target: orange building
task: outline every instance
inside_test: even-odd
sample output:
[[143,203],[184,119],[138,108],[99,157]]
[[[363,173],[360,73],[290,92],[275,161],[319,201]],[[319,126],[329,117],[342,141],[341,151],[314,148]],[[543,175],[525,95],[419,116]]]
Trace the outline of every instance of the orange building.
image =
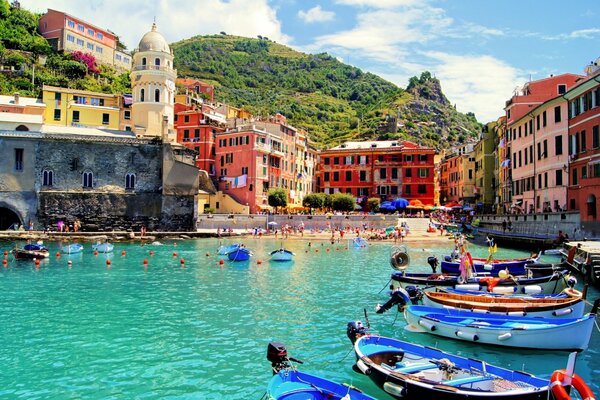
[[340,192],[351,194],[356,197],[359,204],[364,207],[368,198],[373,197],[378,197],[383,201],[401,197],[410,200],[419,200],[424,204],[433,204],[434,198],[434,161],[435,149],[424,147],[408,141],[371,141],[369,142],[347,142],[333,148],[321,151],[317,176],[317,184],[322,192],[331,194]]
[[113,66],[120,69],[130,70],[132,65],[132,59],[131,55],[118,49],[116,36],[107,30],[95,26],[76,17],[60,11],[48,9],[47,13],[42,16],[39,21],[39,30],[41,35],[46,38],[52,47],[59,51],[68,51],[70,52],[79,51],[92,54],[99,62]]
[[187,94],[191,95],[193,94],[197,95],[202,98],[206,99],[208,102],[213,103],[214,101],[214,86],[199,80],[180,78],[176,80],[176,84],[181,86],[185,89]]

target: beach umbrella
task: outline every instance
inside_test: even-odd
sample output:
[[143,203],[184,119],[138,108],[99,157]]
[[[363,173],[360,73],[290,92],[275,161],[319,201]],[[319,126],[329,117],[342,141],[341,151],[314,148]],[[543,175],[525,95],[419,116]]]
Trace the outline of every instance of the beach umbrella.
[[416,199],[412,199],[414,200],[410,200],[409,205],[412,206],[420,206],[422,209],[423,205],[423,204],[420,200]]
[[279,225],[278,224],[278,223],[274,221],[272,221],[268,223],[268,225],[273,226]]
[[394,200],[390,203],[397,209],[399,209],[406,208],[409,204],[408,200],[407,200],[403,198],[398,198]]
[[429,211],[436,209],[437,208],[430,204],[428,204],[424,206],[424,210]]
[[463,209],[465,211],[473,211],[473,208],[469,206],[464,206]]
[[392,233],[395,229],[395,227],[393,226],[388,226],[385,231],[386,235]]

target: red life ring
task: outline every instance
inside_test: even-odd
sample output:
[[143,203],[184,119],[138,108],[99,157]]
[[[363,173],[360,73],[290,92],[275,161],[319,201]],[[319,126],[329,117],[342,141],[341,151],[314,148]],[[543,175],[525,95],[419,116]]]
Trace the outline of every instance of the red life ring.
[[[571,396],[566,391],[563,385],[563,381],[566,376],[566,370],[562,369],[554,371],[551,377],[551,390],[556,400],[571,400]],[[579,375],[573,373],[572,380],[572,385],[580,395],[583,400],[595,400],[594,394],[588,386]]]

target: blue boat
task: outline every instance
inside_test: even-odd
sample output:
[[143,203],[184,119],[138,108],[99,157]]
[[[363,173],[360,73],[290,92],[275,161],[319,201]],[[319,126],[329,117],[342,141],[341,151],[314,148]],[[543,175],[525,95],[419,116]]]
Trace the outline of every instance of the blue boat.
[[94,245],[92,245],[92,249],[94,252],[103,253],[109,253],[113,251],[114,249],[114,245],[110,243],[106,242],[107,243],[98,243]]
[[[526,267],[530,264],[534,264],[540,256],[537,257],[507,260],[492,260],[489,262],[485,259],[472,258],[473,272],[485,272],[489,273],[493,276],[497,276],[502,271],[508,270],[508,273],[514,275],[522,275],[526,273]],[[453,274],[459,275],[461,273],[460,268],[460,261],[454,259],[453,261],[448,255],[445,260],[441,262],[441,267],[442,273]]]
[[83,245],[82,245],[78,243],[72,243],[74,244],[69,244],[65,246],[62,246],[62,249],[63,253],[68,254],[74,254],[79,253],[83,251]]
[[437,349],[377,335],[370,335],[360,321],[348,322],[347,334],[353,344],[357,360],[356,367],[387,393],[397,399],[421,399],[454,400],[460,399],[479,400],[500,398],[505,400],[526,399],[550,399],[550,380],[533,376],[526,372],[498,367],[476,359],[457,356]]
[[292,251],[282,248],[279,249],[274,251],[273,250],[270,254],[271,258],[271,261],[279,261],[277,262],[291,261],[295,255]]
[[366,239],[359,237],[357,237],[352,239],[352,244],[353,242],[354,247],[359,248],[363,248],[368,247],[368,242]]
[[236,249],[241,246],[238,244],[232,244],[228,245],[220,245],[217,251],[217,254],[220,255],[226,255],[230,252]]
[[48,251],[48,248],[42,244],[40,243],[35,244],[27,243],[23,248],[23,250],[30,251]]
[[268,385],[265,398],[276,400],[303,400],[307,399],[324,400],[374,400],[376,399],[363,393],[358,389],[345,384],[341,384],[310,374],[298,371],[291,365],[291,361],[302,363],[301,361],[287,356],[287,350],[283,344],[274,342],[269,344],[267,358],[271,361],[274,374]]
[[228,259],[232,261],[247,261],[253,254],[252,252],[241,245],[229,252],[227,254]]

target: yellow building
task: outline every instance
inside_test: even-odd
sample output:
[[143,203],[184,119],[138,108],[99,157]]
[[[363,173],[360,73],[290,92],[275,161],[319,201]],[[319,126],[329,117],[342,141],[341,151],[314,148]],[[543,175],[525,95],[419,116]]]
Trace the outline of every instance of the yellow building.
[[100,127],[118,130],[120,122],[120,116],[121,96],[110,94],[79,90],[44,85],[42,89],[43,91],[43,102],[46,106],[44,118],[46,124],[68,126],[77,126]]

